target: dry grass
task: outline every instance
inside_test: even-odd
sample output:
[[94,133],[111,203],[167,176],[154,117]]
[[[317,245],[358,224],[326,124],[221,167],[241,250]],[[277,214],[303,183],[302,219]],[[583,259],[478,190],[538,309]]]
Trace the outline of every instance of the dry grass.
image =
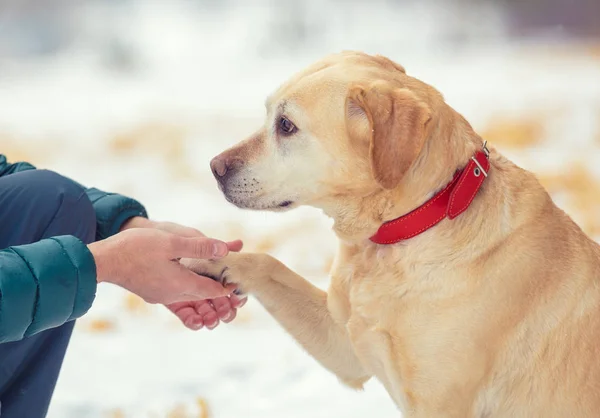
[[135,314],[147,314],[149,311],[149,307],[147,303],[140,297],[132,293],[128,293],[125,297],[125,309],[129,312]]
[[210,410],[207,402],[204,398],[198,397],[195,403],[196,403],[195,407],[189,408],[182,404],[176,405],[174,408],[167,412],[166,418],[211,418]]
[[42,141],[31,142],[23,140],[6,133],[0,132],[0,153],[5,155],[9,162],[15,163],[13,162],[25,161],[37,166],[41,166],[43,164],[50,158],[56,154],[56,150],[61,147],[57,147],[55,142],[54,147],[50,146],[51,141],[40,142]]
[[598,214],[600,211],[600,182],[588,168],[581,162],[572,165],[568,170],[555,174],[546,174],[538,175],[539,179],[546,189],[552,194],[557,193],[561,193],[567,196],[569,206],[576,210],[580,216],[582,229],[587,233],[593,236],[600,235],[600,218]]
[[587,51],[589,55],[597,59],[600,59],[600,42],[596,42],[588,46]]
[[89,332],[94,333],[103,333],[112,331],[116,329],[116,324],[114,321],[103,319],[92,319],[94,320],[85,321],[81,323],[82,328]]
[[126,418],[126,416],[124,412],[122,410],[118,409],[114,409],[110,411],[109,410],[106,416],[108,417],[106,418]]
[[110,139],[109,144],[111,151],[121,154],[143,152],[159,153],[167,158],[181,158],[185,150],[185,141],[186,133],[183,128],[172,124],[155,122],[147,122],[116,134]]
[[190,416],[187,409],[184,405],[177,405],[171,410],[167,413],[166,418],[190,418]]
[[207,401],[203,398],[198,398],[196,401],[199,411],[198,418],[211,418],[211,414],[208,405]]
[[554,60],[558,57],[565,59],[569,59],[587,57],[597,58],[600,59],[600,41],[593,39],[586,42],[572,42],[539,44],[527,46],[525,45],[521,46],[520,53],[523,59],[531,60],[536,59],[550,59]]
[[153,155],[158,156],[166,162],[170,174],[179,179],[194,177],[193,171],[186,159],[186,143],[189,133],[183,126],[162,122],[154,122],[143,123],[118,133],[108,140],[109,150],[113,153],[119,155]]
[[541,116],[524,116],[519,118],[498,117],[494,117],[487,127],[480,132],[481,136],[495,146],[500,146],[510,148],[524,148],[539,144],[543,141],[545,134],[544,126],[545,122],[545,117]]

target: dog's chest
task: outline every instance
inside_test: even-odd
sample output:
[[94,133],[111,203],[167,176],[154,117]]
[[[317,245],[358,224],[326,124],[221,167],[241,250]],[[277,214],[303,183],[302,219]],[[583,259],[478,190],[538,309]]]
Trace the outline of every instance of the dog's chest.
[[440,399],[450,386],[467,376],[459,376],[456,371],[463,365],[476,364],[478,370],[480,359],[472,355],[473,347],[465,346],[455,351],[447,351],[448,346],[459,347],[463,345],[453,330],[460,329],[459,323],[468,321],[467,311],[460,307],[454,309],[451,296],[444,293],[443,287],[435,283],[439,280],[452,281],[451,273],[439,271],[432,267],[423,268],[367,254],[368,261],[358,256],[347,258],[346,263],[338,264],[333,276],[334,297],[341,300],[331,305],[345,308],[333,313],[339,321],[345,323],[355,353],[366,371],[381,381],[400,409],[407,411],[412,411],[428,409],[428,404],[445,405],[448,401],[450,409],[454,409],[456,413],[447,416],[466,416],[462,408],[458,411],[456,401]]
[[398,361],[398,353],[393,341],[390,333],[368,318],[353,312],[346,326],[353,348],[364,369],[371,375],[376,377],[384,386],[398,407],[404,412],[407,404],[405,381],[402,374],[402,365]]
[[380,380],[401,410],[407,405],[406,390],[402,376],[402,370],[405,365],[404,359],[409,356],[399,355],[402,350],[394,336],[398,321],[402,316],[400,300],[404,291],[400,276],[403,270],[397,264],[395,270],[383,268],[383,263],[379,263],[375,260],[364,262],[364,256],[358,254],[343,261],[342,264],[339,259],[333,275],[330,309],[337,320],[345,325],[355,353],[366,371]]

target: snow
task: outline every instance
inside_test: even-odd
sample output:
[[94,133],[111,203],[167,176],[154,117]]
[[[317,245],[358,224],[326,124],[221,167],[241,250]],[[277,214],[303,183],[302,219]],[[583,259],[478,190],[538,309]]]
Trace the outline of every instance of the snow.
[[[382,1],[342,8],[337,2],[305,2],[298,12],[309,16],[308,47],[299,41],[276,42],[293,20],[284,3],[264,1],[252,4],[230,1],[220,6],[185,1],[90,3],[77,12],[79,35],[67,51],[44,58],[10,60],[0,67],[0,151],[24,154],[40,167],[49,167],[88,185],[131,195],[144,202],[153,218],[189,224],[222,239],[244,238],[248,248],[267,251],[322,288],[327,288],[327,271],[336,247],[330,221],[315,209],[301,208],[285,214],[246,212],[227,204],[218,191],[207,166],[211,157],[250,134],[262,123],[264,97],[286,78],[323,55],[349,48],[384,54],[404,65],[409,73],[436,86],[479,132],[498,116],[512,119],[533,118],[545,126],[542,143],[521,147],[499,147],[509,158],[535,172],[548,173],[582,163],[594,175],[599,175],[600,148],[600,57],[587,45],[520,43],[506,38],[499,13],[481,9],[451,10],[426,1],[417,5]],[[161,306],[142,306],[119,288],[101,285],[94,308],[77,325],[48,417],[52,418],[141,417],[201,417],[199,398],[205,401],[214,417],[376,417],[399,416],[394,404],[378,382],[370,381],[361,393],[346,388],[305,353],[253,299],[248,302],[235,322],[210,331],[189,332]],[[565,207],[575,215],[584,217],[580,207]],[[554,196],[562,206],[561,193]]]

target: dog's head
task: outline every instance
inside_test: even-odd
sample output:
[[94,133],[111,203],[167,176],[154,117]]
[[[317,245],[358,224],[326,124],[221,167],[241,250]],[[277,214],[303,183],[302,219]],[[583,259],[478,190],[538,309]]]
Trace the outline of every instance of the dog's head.
[[350,196],[367,196],[377,190],[389,190],[397,187],[423,148],[432,116],[431,109],[442,97],[431,87],[407,75],[402,67],[386,58],[351,52],[345,52],[327,57],[293,77],[266,100],[266,118],[264,126],[249,138],[217,156],[211,162],[211,168],[227,200],[242,208],[265,210],[284,210],[300,205],[323,207]]

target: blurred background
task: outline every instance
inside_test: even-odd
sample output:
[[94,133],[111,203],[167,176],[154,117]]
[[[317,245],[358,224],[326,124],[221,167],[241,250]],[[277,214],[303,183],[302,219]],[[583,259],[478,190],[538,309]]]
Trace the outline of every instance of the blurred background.
[[[600,238],[600,4],[599,0],[416,0],[309,0],[305,1],[271,0],[0,0],[0,151],[12,161],[27,160],[40,167],[53,169],[91,186],[130,195],[144,202],[152,218],[189,224],[221,239],[243,238],[248,250],[269,252],[324,289],[335,248],[330,221],[314,209],[303,208],[284,214],[254,213],[233,208],[220,195],[208,168],[209,158],[248,135],[262,123],[264,97],[292,74],[326,54],[350,48],[383,54],[405,66],[408,73],[437,87],[453,107],[463,114],[483,137],[520,165],[537,173],[556,201],[594,238]],[[370,382],[362,394],[346,389],[302,351],[252,299],[234,322],[211,331],[189,332],[160,306],[148,306],[117,288],[102,286],[90,314],[78,322],[50,412],[50,418],[208,417],[397,417],[391,400],[377,382]]]

